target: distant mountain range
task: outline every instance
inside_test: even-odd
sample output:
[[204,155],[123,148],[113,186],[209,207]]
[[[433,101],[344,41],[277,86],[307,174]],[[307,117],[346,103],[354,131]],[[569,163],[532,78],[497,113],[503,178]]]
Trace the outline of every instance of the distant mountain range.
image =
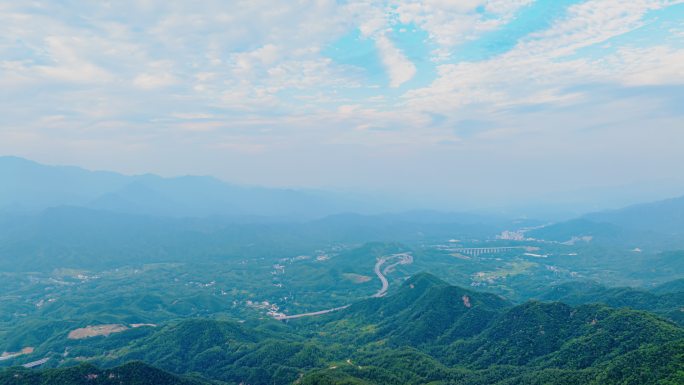
[[369,241],[422,241],[429,237],[443,239],[459,235],[485,238],[514,224],[505,218],[467,213],[445,213],[430,211],[414,211],[379,214],[384,206],[322,192],[236,186],[210,177],[191,176],[172,178],[149,175],[128,176],[110,172],[90,171],[75,167],[47,166],[16,157],[0,157],[0,180],[10,182],[0,184],[0,271],[21,271],[61,267],[102,268],[137,262],[212,260],[230,257],[272,257],[303,253],[336,243],[363,243]]
[[[384,209],[371,203],[322,192],[236,186],[210,177],[191,176],[172,178],[149,175],[128,176],[110,172],[90,171],[75,167],[47,166],[16,157],[0,157],[0,180],[9,182],[0,184],[0,269],[11,271],[62,267],[105,268],[138,261],[151,262],[201,260],[213,260],[233,256],[267,257],[303,253],[338,242],[358,244],[373,241],[420,243],[441,241],[456,236],[471,239],[492,239],[500,231],[538,226],[541,222],[469,213],[443,213],[432,211],[410,211],[399,213],[371,213]],[[612,243],[621,249],[650,247],[650,251],[672,250],[684,247],[684,196],[615,210],[594,213],[528,231],[526,236],[549,241],[565,242],[583,238],[594,243]]]
[[[51,207],[70,206],[127,214],[173,217],[226,217],[243,221],[310,220],[343,213],[372,214],[395,211],[399,206],[386,200],[320,191],[241,186],[225,182],[209,176],[186,176],[167,178],[152,174],[127,175],[106,171],[93,171],[71,166],[48,166],[18,157],[0,156],[0,209],[0,213],[36,213]],[[581,231],[588,233],[623,229],[672,233],[684,232],[684,197],[637,205],[621,209],[587,214],[574,220],[559,223],[539,233],[575,227],[592,227]],[[453,222],[454,214],[425,211],[414,211],[393,216],[398,220],[410,219],[422,223]],[[486,221],[501,220],[501,216],[458,213],[460,223],[480,223]],[[614,229],[607,228],[604,224],[615,225]]]
[[684,234],[684,196],[680,197],[654,202],[629,206],[623,209],[606,211],[588,214],[584,216],[585,219],[597,223],[609,223],[623,228],[644,231],[651,231],[672,234]]
[[650,244],[660,244],[663,249],[670,247],[670,243],[674,242],[675,246],[682,247],[681,241],[684,235],[684,196],[681,197],[630,206],[621,209],[597,212],[584,215],[578,218],[557,223],[530,231],[527,235],[534,238],[563,242],[572,240],[573,238],[590,237],[593,241],[604,242],[619,242],[638,247],[646,242]]
[[40,211],[51,207],[68,205],[122,213],[180,217],[228,216],[238,218],[256,217],[310,219],[350,211],[365,213],[384,208],[380,201],[371,203],[361,200],[327,192],[240,186],[224,182],[212,177],[202,176],[189,176],[166,178],[151,174],[130,176],[106,171],[92,171],[70,166],[48,166],[17,157],[0,157],[0,211],[21,212]]

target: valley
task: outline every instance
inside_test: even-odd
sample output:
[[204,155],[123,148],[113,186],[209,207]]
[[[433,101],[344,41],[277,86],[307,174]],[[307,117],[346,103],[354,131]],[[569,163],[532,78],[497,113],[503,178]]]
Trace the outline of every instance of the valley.
[[684,0],[506,0],[88,1],[0,1],[0,385],[684,385],[684,4]]
[[[603,316],[611,320],[617,310],[590,304],[595,302],[650,311],[668,321],[662,326],[676,337],[684,324],[684,288],[674,287],[676,294],[660,295],[656,288],[675,285],[669,273],[640,284],[641,288],[613,288],[587,283],[599,276],[602,282],[632,282],[629,266],[621,272],[595,270],[595,262],[585,265],[586,254],[594,252],[590,244],[565,245],[532,240],[511,241],[492,239],[404,245],[394,243],[336,244],[306,254],[272,258],[261,257],[198,263],[181,262],[148,264],[104,270],[61,269],[50,272],[3,273],[0,279],[11,283],[1,300],[4,312],[0,331],[6,352],[34,347],[24,355],[7,355],[1,366],[68,367],[88,362],[104,368],[138,359],[181,376],[186,370],[147,355],[147,341],[165,341],[164,333],[195,321],[226,322],[242,334],[256,336],[237,341],[221,360],[237,364],[243,360],[229,351],[257,354],[274,348],[301,349],[323,349],[318,359],[306,365],[296,364],[284,374],[272,368],[265,372],[278,376],[260,379],[239,369],[202,369],[203,376],[228,382],[249,379],[255,383],[281,378],[283,385],[301,375],[301,383],[318,383],[324,378],[353,378],[361,382],[369,380],[364,373],[378,365],[377,355],[389,354],[387,365],[394,365],[394,349],[414,348],[411,361],[425,355],[431,366],[463,362],[459,355],[477,357],[476,338],[486,338],[487,329],[503,309],[536,309],[533,314],[556,317],[557,308],[544,306],[558,300],[580,307],[562,311],[586,314],[586,325],[599,325]],[[476,378],[497,378],[483,363],[509,366],[510,362],[493,357],[470,359],[460,375],[477,384]],[[562,369],[571,378],[600,372],[607,362],[593,368]],[[517,361],[520,379],[548,366],[529,366],[528,361]],[[420,383],[428,378],[414,377],[393,380],[383,373],[383,383]],[[532,322],[540,338],[556,326],[537,320]],[[555,349],[540,353],[553,369],[558,367]],[[673,259],[669,254],[641,254],[655,263],[659,258]],[[346,279],[347,275],[362,277],[373,273],[375,280]],[[433,367],[445,379],[456,374]],[[637,344],[619,354],[627,354],[643,345]],[[262,359],[249,364],[264,369]],[[139,357],[125,352],[141,349]],[[338,364],[350,358],[354,365]],[[461,311],[474,312],[462,319]],[[194,326],[188,332],[203,333]],[[642,262],[634,261],[635,270]],[[324,346],[338,346],[332,351]],[[143,287],[146,295],[138,294]]]

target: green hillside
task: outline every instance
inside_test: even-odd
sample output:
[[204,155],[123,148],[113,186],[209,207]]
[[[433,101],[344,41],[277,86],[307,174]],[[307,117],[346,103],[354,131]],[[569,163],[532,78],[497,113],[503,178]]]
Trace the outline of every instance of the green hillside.
[[130,385],[206,385],[210,383],[200,380],[183,378],[155,368],[140,362],[132,362],[110,369],[101,369],[89,364],[83,364],[69,368],[51,369],[40,371],[21,369],[10,369],[0,372],[0,384],[5,385],[117,385],[125,384]]
[[684,326],[684,314],[681,310],[684,299],[684,292],[677,281],[673,281],[651,291],[626,287],[609,288],[595,283],[587,282],[571,282],[555,286],[541,296],[541,300],[559,301],[573,305],[593,303],[600,303],[615,307],[625,307],[652,312]]

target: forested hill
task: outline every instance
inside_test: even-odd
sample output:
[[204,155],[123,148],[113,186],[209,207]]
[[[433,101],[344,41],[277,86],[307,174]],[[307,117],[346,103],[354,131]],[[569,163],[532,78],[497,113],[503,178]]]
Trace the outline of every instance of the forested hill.
[[625,287],[615,287],[609,288],[593,282],[570,282],[555,286],[542,295],[540,299],[548,301],[559,301],[573,305],[593,303],[600,303],[615,307],[625,307],[652,312],[677,323],[684,327],[684,311],[680,308],[684,301],[684,287],[682,287],[683,280],[675,280],[659,286],[652,290],[648,290]]

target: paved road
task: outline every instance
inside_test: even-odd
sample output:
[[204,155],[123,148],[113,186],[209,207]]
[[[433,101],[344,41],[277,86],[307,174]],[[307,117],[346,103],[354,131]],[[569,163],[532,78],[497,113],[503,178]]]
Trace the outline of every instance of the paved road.
[[22,365],[25,368],[31,368],[42,365],[43,364],[50,360],[50,357],[47,357],[40,360],[35,361],[27,363]]
[[382,287],[372,297],[376,298],[383,297],[387,292],[389,285],[388,281],[384,274],[381,271],[381,266],[386,262],[388,257],[381,257],[376,263],[374,269],[375,274],[376,274],[382,283]]
[[278,320],[283,320],[299,318],[311,316],[315,316],[324,314],[344,309],[350,306],[351,305],[346,305],[340,307],[324,310],[314,312],[298,314],[294,315],[277,315],[273,317]]

